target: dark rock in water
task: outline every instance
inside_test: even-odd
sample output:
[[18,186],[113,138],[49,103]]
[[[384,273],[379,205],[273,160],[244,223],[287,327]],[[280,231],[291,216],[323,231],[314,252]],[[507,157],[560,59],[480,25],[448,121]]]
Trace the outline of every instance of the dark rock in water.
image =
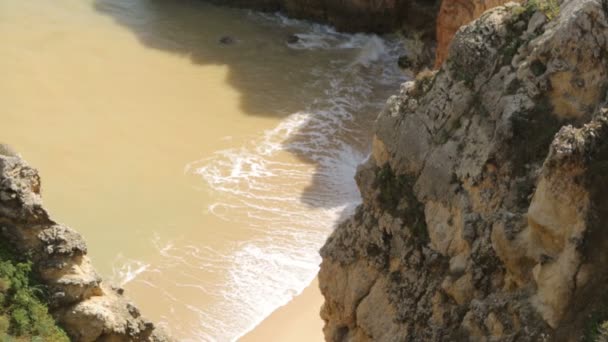
[[406,77],[411,78],[415,78],[419,70],[417,63],[414,62],[409,56],[403,55],[401,56],[400,56],[397,63]]
[[298,42],[299,42],[300,38],[296,35],[295,34],[287,37],[287,43],[290,44],[294,44]]
[[398,63],[399,67],[403,69],[407,69],[412,68],[413,64],[412,60],[406,55],[403,55],[398,58]]
[[291,17],[310,20],[328,24],[336,27],[339,31],[356,32],[388,33],[404,27],[409,31],[413,30],[428,29],[434,36],[435,20],[440,1],[436,0],[388,0],[374,1],[352,0],[206,0],[215,4],[249,8],[271,12],[280,11]]
[[232,44],[236,43],[236,41],[233,37],[229,36],[223,36],[219,39],[219,43],[225,45],[232,45]]

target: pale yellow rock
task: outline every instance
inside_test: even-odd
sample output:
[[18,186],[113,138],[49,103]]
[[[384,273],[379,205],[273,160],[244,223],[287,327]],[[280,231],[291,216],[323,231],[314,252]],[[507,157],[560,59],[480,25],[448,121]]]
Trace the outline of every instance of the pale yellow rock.
[[[449,47],[449,58],[439,71],[403,85],[398,95],[391,97],[375,123],[374,158],[358,169],[357,180],[364,201],[353,216],[337,227],[320,252],[324,260],[321,269],[330,288],[323,290],[326,298],[326,340],[331,341],[402,341],[387,337],[384,332],[412,334],[416,341],[576,341],[584,334],[582,330],[596,307],[594,300],[603,296],[608,244],[605,186],[608,182],[608,110],[601,109],[608,84],[608,20],[603,0],[562,0],[559,15],[549,18],[535,7],[509,3],[490,10],[470,24],[459,29]],[[376,284],[368,294],[351,296],[365,286],[340,272],[356,273],[355,268],[374,275],[363,282]],[[561,120],[576,117],[575,126]],[[588,93],[581,87],[582,83],[592,85]],[[352,298],[362,298],[358,305]]]
[[583,261],[577,247],[571,241],[582,240],[587,227],[586,220],[589,204],[588,191],[581,186],[576,180],[585,171],[579,168],[567,168],[541,178],[529,208],[528,215],[530,234],[529,253],[538,255],[539,264],[535,268],[534,273],[538,294],[535,302],[537,307],[547,322],[553,327],[557,327],[571,302],[574,289],[578,286],[585,286],[584,282],[577,285],[575,276]]
[[442,285],[442,288],[446,293],[448,295],[459,304],[464,304],[469,302],[474,296],[474,288],[472,282],[472,278],[471,274],[466,274],[454,280],[450,277],[446,277]]
[[428,232],[429,232],[430,242],[433,247],[433,249],[446,256],[455,256],[465,251],[468,247],[466,243],[462,238],[462,222],[458,213],[442,205],[441,203],[428,201],[425,207],[425,213]]
[[375,136],[374,137],[372,141],[372,155],[375,161],[377,166],[382,166],[388,163],[390,157],[386,148],[384,145],[384,143]]
[[458,275],[458,276],[464,273],[466,269],[468,261],[468,253],[462,253],[457,255],[450,259],[449,268],[450,274],[454,276],[454,275]]
[[469,311],[464,317],[462,323],[462,328],[468,332],[471,341],[480,342],[486,342],[488,339],[484,336],[485,334],[483,329],[480,325],[476,320],[472,311]]
[[500,337],[503,335],[504,331],[504,327],[503,325],[498,318],[492,311],[487,317],[485,320],[485,325],[488,330],[493,337]]
[[358,326],[371,341],[387,341],[392,340],[399,341],[408,339],[406,331],[401,330],[399,325],[392,321],[384,319],[385,315],[391,314],[385,310],[390,310],[392,307],[388,299],[384,294],[387,285],[384,279],[380,279],[371,289],[369,295],[363,299],[357,309],[357,318],[362,323]]
[[527,256],[529,241],[529,230],[524,231],[512,239],[509,239],[506,235],[504,223],[496,223],[493,228],[491,237],[492,245],[498,256],[504,264],[508,274],[508,283],[506,284],[508,288],[517,288],[526,284],[530,276],[530,269],[536,264],[536,260]]

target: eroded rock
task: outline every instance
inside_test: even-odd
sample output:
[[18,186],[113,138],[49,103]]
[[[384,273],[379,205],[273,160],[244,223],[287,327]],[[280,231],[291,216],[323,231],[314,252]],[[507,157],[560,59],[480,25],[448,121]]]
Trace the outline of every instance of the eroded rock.
[[0,235],[2,239],[7,239],[18,251],[31,256],[35,270],[47,287],[50,295],[50,311],[73,341],[83,342],[102,341],[145,341],[158,342],[169,341],[168,337],[154,327],[152,323],[141,318],[135,308],[127,299],[104,283],[93,267],[87,255],[87,248],[82,236],[70,228],[53,221],[42,205],[40,193],[40,179],[36,170],[32,168],[15,153],[0,153]]
[[[608,256],[608,192],[608,111],[605,107],[607,83],[608,3],[604,0],[563,0],[558,17],[551,18],[534,7],[511,3],[492,9],[456,33],[445,62],[437,72],[429,73],[403,85],[399,94],[390,98],[376,122],[372,157],[358,171],[356,179],[364,201],[354,216],[338,226],[321,251],[323,259],[319,278],[327,309],[323,313],[327,341],[579,341],[591,315],[607,303],[600,301],[608,276],[604,266]],[[358,277],[365,277],[365,286],[355,286]]]

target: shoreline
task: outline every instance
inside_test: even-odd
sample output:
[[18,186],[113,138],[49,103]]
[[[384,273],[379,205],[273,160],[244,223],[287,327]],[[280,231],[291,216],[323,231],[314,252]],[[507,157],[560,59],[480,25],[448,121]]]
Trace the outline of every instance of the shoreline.
[[323,297],[320,292],[318,284],[318,279],[316,276],[311,283],[298,295],[283,306],[278,308],[251,330],[237,339],[237,341],[246,342],[282,341],[299,342],[322,342],[324,339],[322,331],[323,325],[319,312],[323,303]]

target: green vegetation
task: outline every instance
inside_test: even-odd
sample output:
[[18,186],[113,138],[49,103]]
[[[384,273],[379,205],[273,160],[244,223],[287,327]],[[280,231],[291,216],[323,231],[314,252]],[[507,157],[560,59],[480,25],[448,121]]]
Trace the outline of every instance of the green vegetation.
[[540,11],[544,13],[549,20],[552,20],[558,16],[560,12],[560,8],[558,0],[528,0],[525,5],[526,11],[533,12]]
[[456,80],[464,82],[464,83],[469,89],[473,89],[475,80],[477,73],[473,71],[465,65],[457,58],[453,58],[447,60],[451,73]]
[[5,242],[0,242],[0,341],[4,342],[23,341],[58,342],[69,341],[68,337],[56,324],[48,312],[48,308],[44,303],[44,294],[41,287],[36,285],[32,277],[31,262],[20,260]]
[[584,342],[604,342],[608,341],[608,310],[604,309],[595,312],[591,315],[587,323],[585,331]]
[[585,339],[586,342],[607,342],[608,340],[608,321],[607,321],[600,323],[601,322],[596,322],[592,329],[588,332],[588,334]]
[[380,169],[376,175],[376,186],[380,190],[378,198],[381,205],[394,216],[404,218],[404,222],[410,229],[411,234],[416,240],[424,243],[429,240],[424,211],[424,205],[418,201],[413,190],[415,179],[406,175],[395,175],[393,171],[389,165],[386,165]]
[[548,20],[552,20],[556,18],[560,13],[560,9],[559,0],[529,0],[521,6],[515,7],[514,9],[517,15],[524,14],[530,17],[533,14],[538,11],[544,13]]
[[[500,66],[510,64],[521,46],[525,44],[542,33],[539,27],[532,35],[522,35],[527,29],[527,25],[521,25],[522,22],[527,23],[538,10],[544,13],[548,20],[552,20],[559,14],[560,8],[557,0],[528,0],[524,5],[511,7],[513,15],[507,24],[507,35],[504,43],[500,49],[501,61]],[[538,60],[533,62],[531,69],[535,76],[541,76],[546,70],[546,66]]]
[[504,43],[500,49],[501,62],[500,65],[506,65],[510,64],[521,46],[528,42],[522,39],[522,35],[525,31],[528,25],[518,25],[522,22],[528,23],[535,11],[527,5],[522,6],[515,6],[512,10],[513,16],[507,23],[507,35]]

